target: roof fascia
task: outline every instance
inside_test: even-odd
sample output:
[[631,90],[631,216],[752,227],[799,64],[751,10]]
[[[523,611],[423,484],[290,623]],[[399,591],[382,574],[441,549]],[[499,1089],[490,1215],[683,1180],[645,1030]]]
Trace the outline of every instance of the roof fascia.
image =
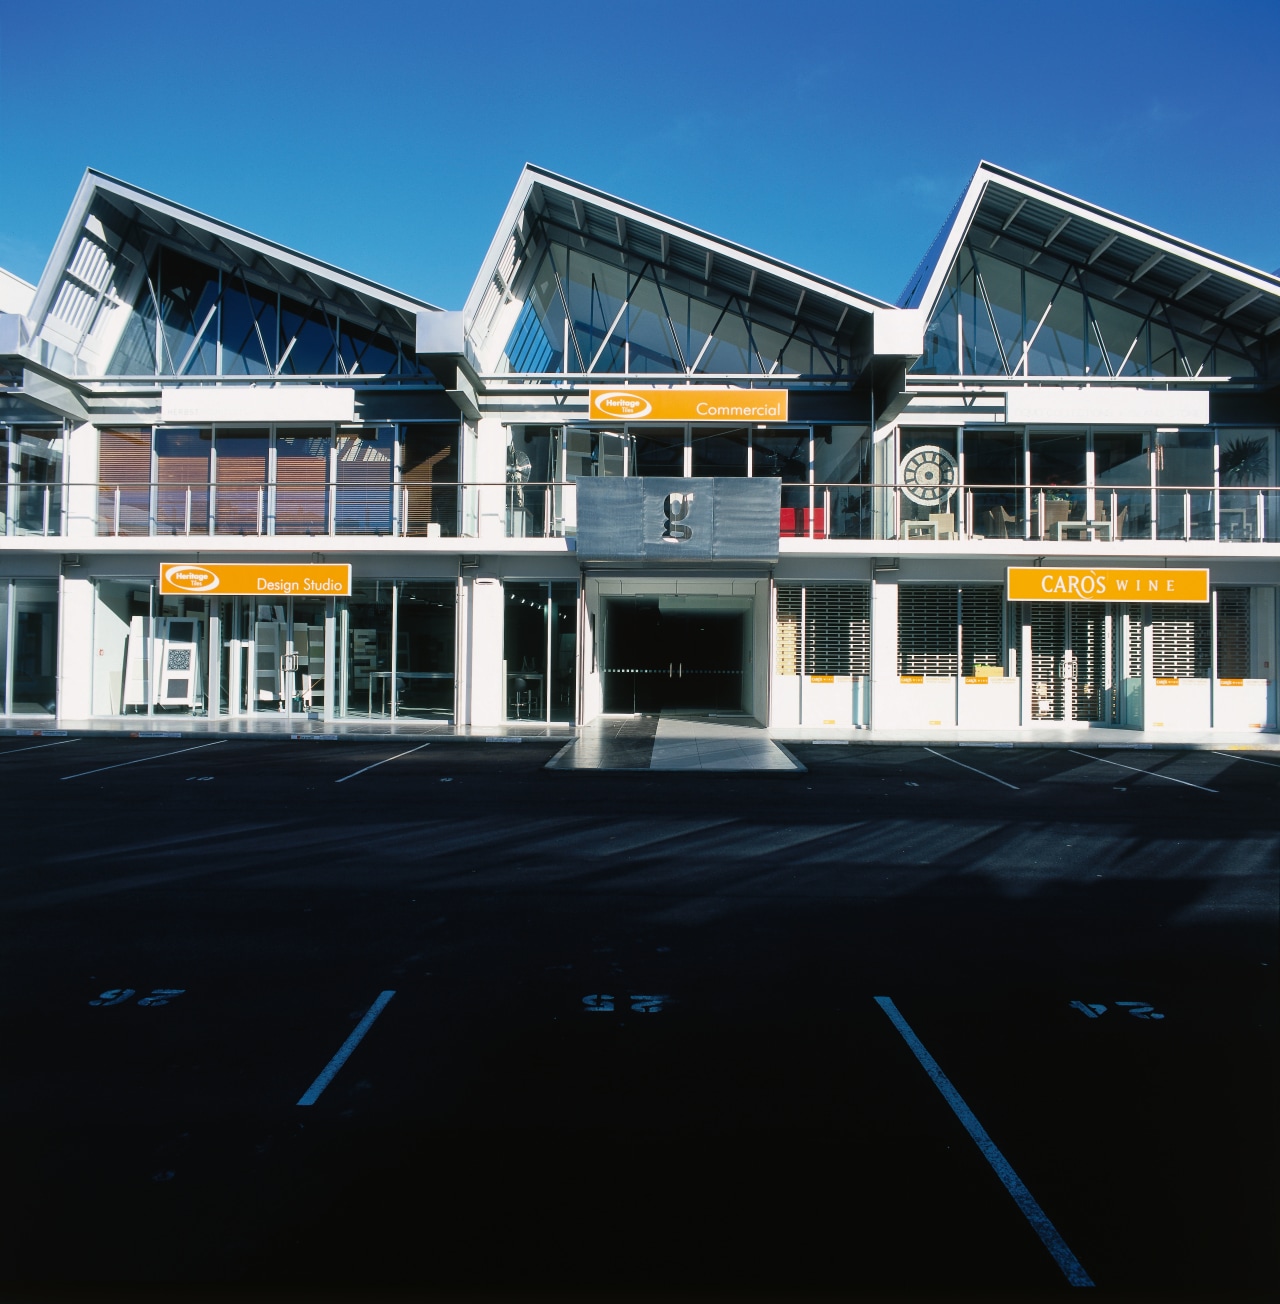
[[990,176],[985,163],[980,163],[969,183],[955,212],[941,251],[918,302],[924,322],[931,321],[938,297],[961,245],[966,237]]
[[73,254],[76,241],[97,193],[115,196],[173,221],[202,230],[217,239],[247,248],[269,260],[277,261],[338,284],[359,296],[370,296],[413,317],[420,310],[434,310],[436,306],[362,277],[191,209],[90,168],[87,169],[43,274],[32,313],[33,321],[41,321],[65,268]]
[[722,239],[700,229],[527,163],[524,168],[466,303],[466,322],[470,323],[488,286],[504,246],[535,184],[542,184],[567,196],[596,204],[625,219],[633,219],[656,230],[688,240],[704,248],[755,269],[784,277],[801,288],[819,293],[868,314],[885,310],[897,311],[893,305],[727,240]]
[[1272,293],[1280,291],[1280,276],[1255,268],[1073,196],[984,160],[980,166],[990,177],[1032,196],[1073,211],[1074,215],[1143,241],[1165,252],[1174,254]]
[[96,188],[96,178],[92,169],[86,169],[39,280],[28,317],[33,327],[38,328],[41,324],[64,271],[74,253],[76,241],[88,215]]

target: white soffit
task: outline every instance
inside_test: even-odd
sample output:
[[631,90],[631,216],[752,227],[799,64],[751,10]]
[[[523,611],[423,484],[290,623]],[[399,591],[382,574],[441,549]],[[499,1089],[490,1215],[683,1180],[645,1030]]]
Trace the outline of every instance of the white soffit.
[[1109,387],[1030,386],[1008,391],[1005,419],[1012,424],[1078,424],[1203,426],[1209,423],[1209,393],[1205,390],[1150,390]]
[[350,423],[355,420],[355,390],[347,387],[290,387],[274,388],[242,387],[161,387],[161,421],[173,424],[200,423],[328,423],[335,422]]

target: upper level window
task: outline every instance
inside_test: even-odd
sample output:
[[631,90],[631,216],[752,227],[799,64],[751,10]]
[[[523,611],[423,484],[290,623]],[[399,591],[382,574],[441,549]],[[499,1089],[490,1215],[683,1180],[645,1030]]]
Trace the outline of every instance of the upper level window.
[[152,254],[127,323],[106,372],[111,375],[209,376],[220,375],[356,375],[366,377],[431,374],[417,359],[411,339],[341,315],[324,302],[293,297],[251,281],[240,269],[222,270],[163,245]]
[[1238,336],[1229,322],[1214,324],[1180,306],[1129,288],[1126,292],[1088,268],[1057,261],[1048,253],[1033,266],[1021,266],[1015,259],[965,241],[946,279],[925,334],[925,352],[912,369],[915,374],[1143,377],[1255,377],[1260,369],[1249,353],[1254,344]]

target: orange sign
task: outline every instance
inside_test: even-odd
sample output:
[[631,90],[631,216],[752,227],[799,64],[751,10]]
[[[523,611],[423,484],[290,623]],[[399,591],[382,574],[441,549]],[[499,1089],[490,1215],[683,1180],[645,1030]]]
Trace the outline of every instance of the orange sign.
[[1008,567],[1008,600],[1013,601],[1091,601],[1208,603],[1209,599],[1209,573],[1207,569],[1088,568],[1090,569],[1047,567]]
[[755,423],[784,422],[788,420],[788,390],[755,390],[720,388],[684,388],[664,389],[641,387],[615,388],[591,388],[589,392],[589,420],[617,422],[738,422],[742,421]]
[[351,595],[351,567],[347,565],[295,564],[225,564],[178,563],[162,565],[160,571],[160,593],[199,596],[215,593],[221,596],[247,595],[284,596],[345,597]]

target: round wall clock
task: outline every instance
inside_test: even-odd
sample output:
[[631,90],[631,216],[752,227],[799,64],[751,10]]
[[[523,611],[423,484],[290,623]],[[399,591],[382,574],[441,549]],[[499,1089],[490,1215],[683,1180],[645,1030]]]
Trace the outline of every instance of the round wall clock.
[[899,479],[907,498],[921,506],[934,507],[944,504],[955,491],[957,462],[950,452],[936,445],[924,445],[914,449],[902,459],[899,470]]

